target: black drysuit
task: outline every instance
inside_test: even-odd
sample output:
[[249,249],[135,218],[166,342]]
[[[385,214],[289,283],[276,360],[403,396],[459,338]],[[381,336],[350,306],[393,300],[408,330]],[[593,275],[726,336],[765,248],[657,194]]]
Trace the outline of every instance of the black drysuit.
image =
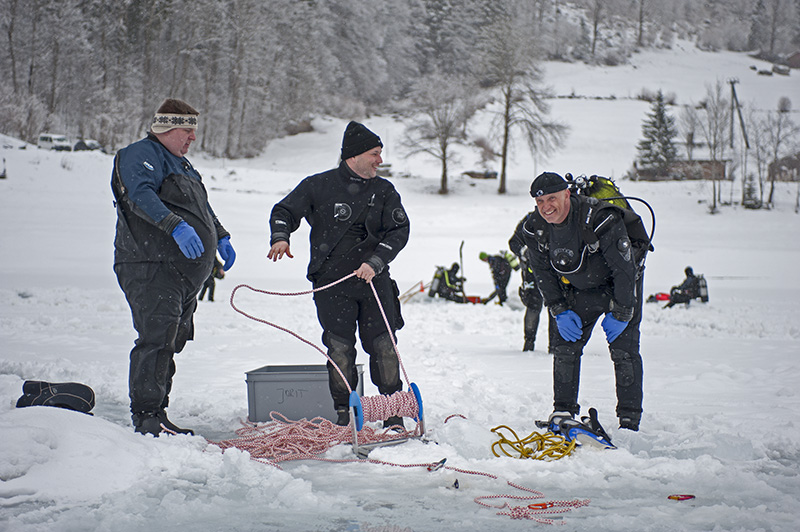
[[699,278],[692,273],[691,274],[687,273],[686,278],[680,285],[672,287],[670,291],[670,298],[669,302],[664,308],[669,308],[680,303],[690,303],[692,299],[700,297],[700,283]]
[[[536,283],[536,278],[530,265],[530,258],[525,240],[523,227],[530,213],[518,223],[509,241],[509,249],[520,258],[522,282],[519,291],[519,296],[526,309],[524,320],[524,350],[529,351],[534,350],[534,344],[540,320],[540,316],[543,305],[543,299]],[[549,326],[550,335],[555,331],[555,322]]]
[[512,267],[506,257],[499,255],[490,255],[485,258],[489,266],[495,287],[494,291],[482,302],[487,303],[497,296],[501,305],[507,300],[507,294],[506,290],[511,276]]
[[[372,381],[385,396],[402,389],[398,359],[392,343],[395,331],[402,327],[397,286],[389,276],[388,265],[406,244],[409,236],[409,223],[399,195],[391,183],[380,177],[364,179],[353,172],[343,161],[338,168],[307,177],[273,208],[270,219],[271,243],[286,241],[305,218],[310,227],[310,258],[307,275],[317,289],[351,274],[366,262],[377,273],[372,282],[388,320],[388,329],[369,284],[355,277],[313,294],[323,332],[322,341],[328,349],[328,354],[346,377],[352,391],[356,388],[358,377],[356,363],[355,335],[357,328],[363,349],[370,355],[370,372]],[[329,382],[335,408],[348,407],[349,391],[329,361]]]
[[642,362],[639,350],[640,326],[642,311],[642,277],[637,275],[630,241],[621,214],[612,207],[595,209],[589,223],[599,239],[599,248],[592,253],[582,238],[581,202],[588,201],[584,196],[571,196],[570,211],[562,225],[547,224],[536,211],[530,214],[524,226],[524,235],[535,276],[546,305],[553,317],[567,310],[573,310],[580,317],[583,327],[581,339],[571,343],[557,334],[552,335],[550,349],[554,356],[554,410],[579,414],[578,394],[580,375],[580,363],[584,348],[598,319],[608,311],[619,320],[628,322],[626,328],[609,346],[615,369],[618,418],[627,417],[639,421],[642,410]]

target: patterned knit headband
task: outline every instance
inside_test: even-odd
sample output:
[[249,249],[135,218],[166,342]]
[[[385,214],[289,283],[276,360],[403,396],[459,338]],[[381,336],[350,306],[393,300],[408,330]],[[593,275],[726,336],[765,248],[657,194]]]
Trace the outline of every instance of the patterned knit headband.
[[154,133],[164,133],[172,129],[179,128],[186,128],[197,129],[198,125],[198,115],[181,114],[155,113],[151,127],[151,131]]

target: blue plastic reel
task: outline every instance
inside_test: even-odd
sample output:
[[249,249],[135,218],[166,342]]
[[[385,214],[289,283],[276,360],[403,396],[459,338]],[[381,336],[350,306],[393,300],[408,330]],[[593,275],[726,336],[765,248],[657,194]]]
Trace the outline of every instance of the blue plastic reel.
[[349,398],[349,406],[355,409],[355,426],[357,431],[361,430],[363,426],[363,408],[360,397],[356,391],[352,391]]

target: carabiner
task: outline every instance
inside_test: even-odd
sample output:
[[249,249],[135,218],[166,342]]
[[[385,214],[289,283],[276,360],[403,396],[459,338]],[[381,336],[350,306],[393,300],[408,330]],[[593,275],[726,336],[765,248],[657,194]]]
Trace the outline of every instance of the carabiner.
[[529,503],[528,508],[534,510],[542,510],[553,507],[555,503],[551,502],[544,502],[542,503],[536,503],[530,504]]
[[443,459],[435,463],[433,463],[427,466],[427,470],[430,472],[436,471],[444,467],[445,461],[446,463],[446,458],[443,458]]
[[669,497],[667,498],[671,500],[683,501],[688,500],[695,499],[695,496],[690,494],[675,494],[667,496]]

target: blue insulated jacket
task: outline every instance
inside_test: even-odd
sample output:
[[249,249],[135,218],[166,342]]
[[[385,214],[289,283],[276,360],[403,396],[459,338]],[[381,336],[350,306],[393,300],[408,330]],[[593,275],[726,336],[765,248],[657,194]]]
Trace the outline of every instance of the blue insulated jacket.
[[186,158],[173,155],[152,134],[120,150],[115,158],[111,184],[115,198],[118,217],[115,241],[115,263],[128,262],[175,262],[192,261],[183,255],[170,233],[184,220],[195,229],[202,241],[205,251],[200,260],[211,264],[215,257],[218,239],[230,234],[220,224],[208,202],[207,194],[200,175]]

